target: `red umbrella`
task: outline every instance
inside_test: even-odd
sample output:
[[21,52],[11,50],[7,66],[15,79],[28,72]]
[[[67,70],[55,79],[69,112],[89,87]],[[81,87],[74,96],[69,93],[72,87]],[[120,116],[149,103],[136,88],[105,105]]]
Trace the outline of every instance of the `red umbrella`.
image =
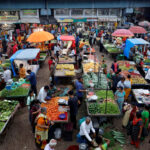
[[150,26],[150,22],[146,21],[143,21],[138,23],[140,26],[145,26],[146,27]]
[[117,29],[116,31],[112,33],[112,36],[121,37],[131,37],[135,35],[129,30],[125,29]]
[[60,38],[62,41],[75,41],[75,37],[73,36],[65,35],[61,35]]
[[132,28],[131,26],[129,30],[133,33],[140,34],[148,33],[147,32],[143,27],[137,26],[132,26]]

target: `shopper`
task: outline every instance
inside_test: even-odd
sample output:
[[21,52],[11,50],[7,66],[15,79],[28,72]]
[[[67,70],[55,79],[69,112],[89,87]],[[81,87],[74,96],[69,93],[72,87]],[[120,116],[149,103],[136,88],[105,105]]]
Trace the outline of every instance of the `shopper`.
[[131,138],[131,143],[133,146],[134,144],[136,148],[139,148],[140,140],[142,132],[142,123],[143,125],[142,121],[141,114],[140,112],[137,112],[136,115],[133,120],[132,123]]
[[78,106],[79,102],[78,104],[78,98],[75,96],[74,95],[73,91],[69,91],[68,93],[69,97],[68,104],[70,108],[70,117],[71,121],[73,124],[74,129],[76,129],[76,117],[78,110]]
[[44,150],[55,150],[56,144],[57,146],[57,141],[55,139],[51,139],[49,143],[45,146]]
[[115,98],[119,106],[120,111],[122,112],[122,109],[124,101],[125,91],[124,91],[122,86],[120,87],[118,87],[118,89],[115,94]]
[[35,100],[35,96],[34,91],[31,90],[29,93],[29,96],[27,98],[27,104],[29,111],[30,109],[30,105],[33,100]]
[[44,149],[47,143],[48,137],[48,133],[50,122],[46,115],[47,113],[47,108],[43,107],[41,108],[41,112],[35,120],[36,124],[35,135],[35,140],[36,144],[40,149]]
[[119,67],[119,65],[115,59],[114,62],[111,67],[115,73],[118,71]]

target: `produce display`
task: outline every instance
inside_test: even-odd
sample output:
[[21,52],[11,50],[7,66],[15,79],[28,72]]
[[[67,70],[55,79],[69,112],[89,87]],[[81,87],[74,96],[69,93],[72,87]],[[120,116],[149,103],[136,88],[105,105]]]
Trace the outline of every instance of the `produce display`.
[[15,89],[10,90],[4,89],[0,92],[0,97],[13,97],[26,96],[28,95],[29,89],[27,88],[22,87],[18,87]]
[[98,79],[98,74],[97,76],[94,72],[90,72],[87,74],[85,74],[81,77],[83,77],[83,81],[84,85],[86,88],[90,87],[90,84],[93,83],[94,84],[94,88],[103,89],[107,89],[108,85],[107,79],[105,74],[100,74],[99,78],[99,82]]
[[[55,97],[51,99],[51,100],[46,103],[42,103],[41,106],[42,107],[46,107],[47,109],[47,116],[50,120],[54,121],[59,120],[59,115],[64,113],[66,112],[60,112],[58,108],[59,108],[58,101],[60,98],[60,97]],[[63,99],[68,100],[68,97],[61,97],[62,100]]]
[[72,64],[57,64],[56,69],[59,70],[64,69],[72,71],[74,70],[74,65]]
[[125,144],[126,139],[125,138],[124,134],[123,134],[120,132],[112,130],[112,134],[113,134],[115,140],[121,144]]
[[[88,108],[90,114],[92,115],[105,114],[105,110],[106,104],[105,102],[101,103],[89,103]],[[107,102],[107,110],[106,114],[113,114],[111,115],[116,114],[120,114],[120,112],[117,104],[112,102]]]
[[71,62],[74,62],[74,58],[73,58],[66,56],[62,56],[60,57],[59,58],[59,63],[64,63],[69,62],[67,63]]
[[14,110],[16,106],[18,103],[19,102],[15,101],[3,100],[5,101],[0,101],[0,132],[4,126],[6,122],[9,118],[11,114]]
[[99,64],[97,63],[94,64],[94,62],[90,62],[88,63],[84,63],[83,66],[84,73],[93,72],[98,72],[99,70]]
[[122,50],[118,48],[113,44],[104,44],[105,50],[106,48],[108,52],[111,53],[115,53],[122,52]]
[[75,76],[75,72],[73,71],[65,71],[65,75],[68,76]]
[[146,80],[141,76],[135,75],[131,75],[132,80],[132,84],[147,84]]
[[144,63],[150,63],[150,59],[146,59],[145,58]]
[[[106,90],[99,90],[94,93],[98,96],[98,99],[106,99]],[[109,90],[107,92],[107,99],[109,99],[114,100],[114,96],[113,91]]]

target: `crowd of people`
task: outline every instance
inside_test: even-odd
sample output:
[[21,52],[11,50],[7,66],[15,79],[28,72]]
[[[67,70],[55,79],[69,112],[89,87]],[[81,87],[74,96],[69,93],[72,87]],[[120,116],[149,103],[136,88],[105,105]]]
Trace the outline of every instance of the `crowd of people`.
[[[31,70],[26,70],[23,64],[20,64],[19,68],[17,73],[19,78],[23,78],[29,81],[31,85],[31,90],[27,99],[27,104],[29,112],[29,119],[32,129],[32,131],[35,135],[35,142],[37,146],[41,149],[48,150],[54,150],[56,146],[57,142],[54,138],[55,123],[47,117],[47,107],[41,107],[41,103],[46,103],[53,97],[54,97],[56,92],[60,90],[57,87],[57,79],[55,76],[55,71],[57,62],[59,62],[59,56],[62,55],[62,49],[65,43],[58,41],[56,43],[51,43],[47,44],[49,57],[48,63],[50,74],[49,79],[50,83],[42,87],[38,93],[37,88],[37,81],[35,73]],[[102,55],[100,64],[103,69],[103,73],[106,74],[109,86],[109,87],[114,93],[116,102],[117,102],[122,115],[124,115],[123,120],[123,127],[127,128],[127,132],[131,137],[131,142],[137,149],[139,146],[140,140],[144,140],[144,138],[148,135],[149,125],[150,127],[149,119],[150,115],[149,114],[150,106],[145,105],[144,109],[139,108],[135,103],[129,104],[132,85],[132,80],[130,74],[125,78],[121,73],[121,69],[119,69],[119,65],[115,59],[110,68],[107,65],[107,63],[104,55]],[[87,28],[84,32],[90,31],[88,39],[81,42],[80,39],[84,38],[83,31],[78,31],[75,26],[58,26],[57,28],[53,28],[49,29],[45,28],[45,30],[50,32],[55,35],[55,40],[57,40],[57,36],[63,34],[74,35],[76,40],[75,41],[75,46],[73,43],[66,54],[71,57],[76,56],[76,69],[81,69],[82,67],[83,56],[85,51],[89,48],[96,44],[96,38],[99,37],[98,45],[101,53],[104,49],[103,44],[104,40],[108,40],[112,42],[113,39],[110,32],[106,31],[100,30],[94,27],[90,28]],[[77,118],[78,110],[83,103],[84,99],[85,92],[88,91],[84,87],[82,76],[79,76],[74,83],[74,88],[70,89],[68,93],[69,100],[68,101],[68,105],[70,109],[70,120],[73,124],[73,127],[76,131],[77,127]],[[103,138],[100,134],[96,134],[96,132],[92,125],[92,121],[90,117],[86,117],[80,124],[79,133],[80,138],[86,143],[90,146],[94,145],[94,138],[97,144],[95,150],[106,150],[110,142],[108,139]],[[6,44],[10,42],[3,39],[3,52],[7,53],[8,57],[9,57],[13,54],[20,49],[31,48],[36,48],[38,45],[32,45],[26,42],[27,37],[27,33],[23,34],[13,35],[13,45]],[[4,80],[7,84],[12,75],[10,70],[4,67]],[[142,60],[140,64],[142,67]]]

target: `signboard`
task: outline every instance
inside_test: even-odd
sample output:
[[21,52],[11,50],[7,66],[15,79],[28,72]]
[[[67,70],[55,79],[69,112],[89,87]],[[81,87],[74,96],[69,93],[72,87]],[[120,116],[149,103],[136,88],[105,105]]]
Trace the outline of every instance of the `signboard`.
[[38,14],[37,10],[22,10],[22,15],[25,16],[37,16]]
[[0,21],[16,21],[20,18],[18,16],[0,16]]
[[65,22],[63,23],[67,22],[65,23],[69,22],[73,22],[73,19],[70,19],[60,18],[56,20],[58,21],[56,22],[63,22],[61,23]]
[[96,18],[87,18],[87,22],[97,22],[99,20]]
[[98,20],[104,22],[108,22],[106,21],[112,22],[116,22],[118,18],[115,16],[102,16],[98,17]]

